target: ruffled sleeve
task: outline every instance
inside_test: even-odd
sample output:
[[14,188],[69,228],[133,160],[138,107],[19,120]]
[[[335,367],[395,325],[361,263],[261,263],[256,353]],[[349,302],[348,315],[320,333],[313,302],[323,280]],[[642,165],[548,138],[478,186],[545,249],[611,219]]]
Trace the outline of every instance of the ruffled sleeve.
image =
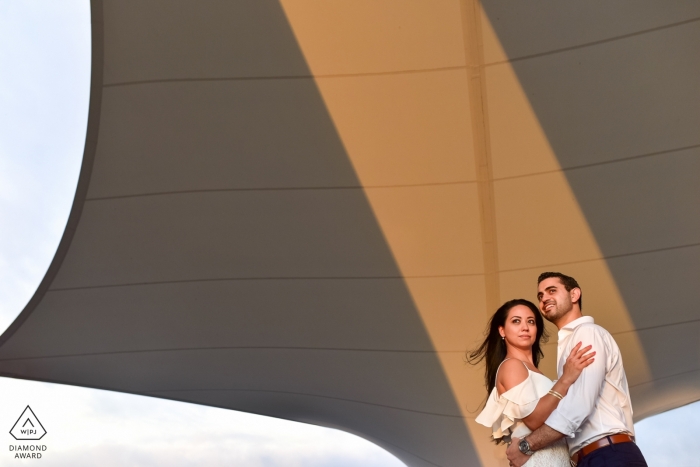
[[534,410],[539,400],[548,391],[540,389],[530,373],[527,379],[499,396],[495,387],[490,394],[485,407],[476,419],[477,423],[492,428],[494,439],[499,439],[511,435],[511,428],[515,423],[531,414]]

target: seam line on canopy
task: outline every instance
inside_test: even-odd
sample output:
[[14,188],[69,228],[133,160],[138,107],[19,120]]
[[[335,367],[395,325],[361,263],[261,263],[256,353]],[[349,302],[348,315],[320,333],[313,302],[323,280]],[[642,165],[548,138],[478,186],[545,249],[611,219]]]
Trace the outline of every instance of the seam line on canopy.
[[545,265],[524,267],[520,268],[506,269],[499,271],[503,273],[508,272],[513,272],[544,268],[567,265],[576,264],[620,258],[624,257],[635,256],[654,253],[658,252],[675,250],[696,247],[700,246],[700,242],[696,243],[660,248],[613,255],[607,255],[597,258],[559,263]]
[[462,0],[460,4],[463,42],[466,61],[469,67],[466,78],[466,83],[469,99],[469,112],[471,119],[473,157],[477,181],[477,195],[479,211],[479,225],[481,233],[481,242],[486,309],[496,309],[500,303],[500,285],[496,205],[493,178],[493,157],[491,145],[491,136],[487,94],[487,82],[484,66],[483,36],[481,20],[482,8],[478,0]]
[[218,347],[178,348],[131,350],[69,354],[36,356],[26,357],[0,358],[0,362],[52,359],[85,357],[119,355],[157,353],[179,352],[196,351],[245,350],[292,350],[307,351],[342,352],[392,353],[407,354],[421,354],[430,355],[442,353],[463,353],[463,350],[447,350],[443,351],[433,350],[387,349],[375,349],[320,347],[267,346],[222,346]]
[[[132,86],[136,85],[166,83],[197,82],[240,81],[279,80],[314,79],[391,75],[425,73],[466,69],[466,65],[430,68],[424,69],[415,69],[359,73],[304,75],[233,77],[201,78],[172,78],[128,81],[103,84],[103,88]],[[622,35],[544,52],[517,57],[511,59],[487,63],[481,66],[487,67],[516,62],[588,47],[621,40],[662,30],[685,25],[700,21],[700,17],[698,17]]]
[[173,191],[109,196],[95,197],[87,198],[86,201],[96,201],[131,198],[180,194],[231,192],[295,191],[332,190],[347,190],[370,189],[395,188],[429,187],[434,186],[444,186],[474,184],[477,180],[464,180],[466,181],[442,182],[438,182],[411,184],[383,185],[353,186],[302,187],[266,187],[232,188],[206,189]]
[[52,292],[91,289],[158,285],[188,283],[205,282],[248,281],[262,281],[309,280],[366,280],[389,279],[394,280],[417,279],[440,278],[473,277],[482,276],[484,273],[469,273],[465,274],[430,275],[416,276],[344,276],[292,277],[250,277],[228,278],[194,279],[129,283],[85,286],[52,288],[47,291]]
[[[483,276],[483,273],[471,273],[467,274],[437,275],[411,276],[370,276],[360,277],[356,276],[340,277],[251,277],[229,278],[197,279],[147,282],[69,287],[50,288],[47,292],[54,292],[95,289],[173,284],[207,282],[244,281],[289,280],[366,280],[389,279],[397,280],[441,278],[474,277]],[[499,270],[499,273],[514,272],[576,264],[620,258],[696,247],[700,246],[700,242],[690,244],[612,255],[603,256],[598,258],[587,259],[560,263]]]
[[666,376],[652,379],[648,381],[638,383],[628,386],[631,388],[641,386],[646,384],[650,384],[654,382],[675,377],[700,371],[700,367],[695,369],[681,372]]
[[697,144],[671,149],[638,155],[624,157],[619,159],[611,160],[579,165],[552,170],[525,174],[494,178],[494,181],[499,181],[530,177],[534,176],[571,171],[575,170],[606,165],[626,162],[628,161],[646,158],[680,152],[691,149],[700,148],[700,144]]
[[[270,187],[248,188],[228,188],[172,191],[96,197],[87,198],[85,202],[157,196],[183,194],[206,193],[282,191],[329,190],[375,189],[390,188],[403,188],[458,185],[475,184],[478,180],[465,180],[450,182],[437,182],[413,184],[381,185],[355,186],[302,187]],[[570,171],[612,164],[623,163],[628,161],[675,153],[687,150],[700,148],[700,144],[686,146],[638,155],[624,157],[618,159],[574,166],[553,170],[510,176],[493,178],[493,181],[501,181]]]
[[668,323],[657,325],[639,328],[611,333],[613,335],[617,335],[629,333],[636,332],[651,330],[667,327],[679,326],[682,325],[696,323],[700,322],[700,319],[695,319],[691,320],[683,321],[680,322]]
[[316,394],[302,393],[290,391],[267,390],[249,389],[232,389],[228,388],[214,389],[208,389],[188,389],[154,390],[143,390],[143,392],[148,394],[169,393],[198,392],[246,392],[263,393],[284,394],[319,398],[328,399],[361,404],[410,412],[435,416],[464,419],[464,417],[460,415],[447,414],[434,412],[425,411],[381,404],[352,399],[321,395]]
[[274,80],[311,80],[329,78],[339,78],[392,75],[411,74],[451,71],[466,69],[465,65],[440,67],[433,68],[372,72],[356,73],[334,74],[304,75],[268,76],[230,77],[189,78],[170,78],[128,81],[103,84],[103,88],[131,86],[135,85],[169,83],[198,82],[251,81]]
[[527,60],[560,53],[584,48],[625,39],[633,37],[689,24],[700,21],[700,17],[690,19],[656,27],[622,35],[567,47],[539,53],[522,56],[500,61],[487,63],[483,66],[487,67]]

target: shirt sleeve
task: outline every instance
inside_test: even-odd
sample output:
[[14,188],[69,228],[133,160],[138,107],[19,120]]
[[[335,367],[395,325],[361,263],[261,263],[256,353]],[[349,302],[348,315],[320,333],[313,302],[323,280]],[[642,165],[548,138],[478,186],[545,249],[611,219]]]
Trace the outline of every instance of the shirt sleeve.
[[[604,384],[606,373],[606,363],[608,359],[608,350],[603,337],[594,326],[579,326],[571,336],[572,348],[577,342],[582,342],[582,346],[592,345],[591,351],[596,351],[595,360],[592,364],[585,368],[579,377],[569,389],[566,395],[546,421],[545,424],[566,436],[573,437],[583,423],[593,411]],[[568,357],[568,354],[562,357]]]

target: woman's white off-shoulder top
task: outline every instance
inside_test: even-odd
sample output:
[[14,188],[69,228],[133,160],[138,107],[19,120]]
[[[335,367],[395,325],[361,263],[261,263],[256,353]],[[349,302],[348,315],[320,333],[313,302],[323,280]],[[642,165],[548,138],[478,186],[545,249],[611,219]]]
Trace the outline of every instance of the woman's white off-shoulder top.
[[547,394],[554,384],[550,379],[539,373],[532,371],[523,363],[528,371],[528,378],[499,396],[496,386],[491,392],[483,410],[476,419],[477,423],[492,428],[494,439],[516,437],[521,438],[532,432],[521,420],[533,412],[540,398]]

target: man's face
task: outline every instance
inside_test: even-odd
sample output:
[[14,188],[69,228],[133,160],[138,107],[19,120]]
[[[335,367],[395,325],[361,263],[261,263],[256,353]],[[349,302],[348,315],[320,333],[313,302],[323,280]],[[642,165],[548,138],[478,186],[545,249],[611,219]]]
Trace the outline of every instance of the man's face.
[[545,318],[549,321],[555,323],[570,311],[573,307],[571,292],[566,290],[559,278],[553,277],[544,280],[538,284],[538,294],[539,308]]

